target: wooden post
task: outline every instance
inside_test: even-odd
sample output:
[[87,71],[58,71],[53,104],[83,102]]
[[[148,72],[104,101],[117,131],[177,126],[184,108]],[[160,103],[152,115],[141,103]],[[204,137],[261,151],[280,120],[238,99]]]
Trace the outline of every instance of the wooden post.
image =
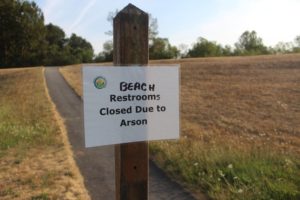
[[[148,14],[131,4],[130,4],[118,13],[113,22],[114,44],[114,65],[124,66],[133,65],[148,65]],[[116,183],[116,200],[148,200],[148,183],[149,165],[148,142],[137,142],[134,143],[115,145],[115,161]]]

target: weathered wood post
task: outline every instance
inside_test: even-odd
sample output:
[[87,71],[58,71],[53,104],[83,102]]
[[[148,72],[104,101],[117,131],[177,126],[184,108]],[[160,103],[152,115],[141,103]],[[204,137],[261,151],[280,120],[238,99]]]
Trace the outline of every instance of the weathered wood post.
[[[130,4],[117,14],[113,21],[114,53],[114,65],[122,66],[135,65],[148,65],[148,14],[131,4]],[[116,200],[148,200],[148,165],[149,167],[148,158],[148,142],[137,142],[134,143],[115,145],[115,161],[116,183]]]

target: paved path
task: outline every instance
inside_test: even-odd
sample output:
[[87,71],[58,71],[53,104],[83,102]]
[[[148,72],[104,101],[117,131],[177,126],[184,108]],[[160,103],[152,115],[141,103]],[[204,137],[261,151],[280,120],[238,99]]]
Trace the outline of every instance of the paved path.
[[[69,140],[72,146],[76,162],[84,178],[85,185],[90,195],[93,200],[111,200],[115,199],[114,162],[114,146],[108,146],[92,148],[84,148],[83,121],[83,104],[80,97],[76,95],[63,78],[56,67],[47,67],[45,71],[46,80],[50,95],[58,110],[61,115],[65,120],[66,128],[67,126]],[[149,190],[149,200],[193,200],[194,198],[185,191],[177,184],[168,179],[165,174],[150,161]]]

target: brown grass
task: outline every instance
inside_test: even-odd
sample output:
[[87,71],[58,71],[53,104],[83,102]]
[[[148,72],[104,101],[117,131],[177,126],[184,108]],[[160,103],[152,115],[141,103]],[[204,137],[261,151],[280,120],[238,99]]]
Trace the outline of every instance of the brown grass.
[[[177,142],[158,142],[152,143],[152,158],[173,177],[183,182],[196,193],[204,189],[209,196],[216,199],[249,198],[256,199],[261,191],[266,198],[273,198],[274,196],[283,194],[283,198],[296,198],[300,194],[299,187],[290,187],[291,191],[285,197],[284,189],[280,190],[284,185],[297,184],[298,179],[291,183],[281,183],[282,185],[267,187],[258,183],[264,184],[264,180],[273,181],[271,172],[269,176],[252,175],[260,171],[260,166],[266,168],[266,173],[273,168],[281,167],[285,162],[299,163],[300,157],[300,53],[287,55],[240,57],[214,58],[202,58],[175,60],[167,60],[151,61],[149,65],[181,64],[181,139]],[[222,184],[222,176],[218,178],[222,167],[223,171],[233,161],[236,166],[240,166],[240,170],[251,178],[259,180],[248,183],[241,178],[241,185],[232,185],[226,181]],[[68,66],[61,69],[62,74],[79,95],[82,96],[81,66]],[[252,172],[245,163],[253,162],[257,159],[258,163],[253,165],[258,171]],[[299,166],[295,165],[291,174],[299,174]],[[280,172],[273,176],[275,181],[280,179]],[[197,166],[200,161],[208,168]],[[195,172],[195,168],[199,168],[200,172]],[[284,161],[277,162],[277,158]],[[213,182],[220,178],[220,182]],[[284,157],[275,157],[280,154]],[[274,188],[279,190],[278,195]],[[264,191],[263,187],[269,188]],[[190,166],[188,170],[186,165]]]
[[[175,60],[167,60],[151,61],[150,65],[161,64],[181,64],[181,102],[182,108],[181,113],[183,128],[187,122],[193,130],[188,132],[182,131],[183,136],[200,138],[199,134],[197,130],[204,130],[221,133],[223,137],[227,135],[235,140],[241,140],[246,141],[251,143],[255,141],[263,144],[271,144],[283,150],[288,150],[300,152],[300,122],[300,54],[293,54],[291,55],[265,56],[217,58],[202,58]],[[79,95],[82,96],[82,84],[81,65],[60,68],[60,70],[66,79]]]
[[[300,125],[299,121],[300,117],[300,55],[295,56],[269,57],[259,57],[256,59],[251,58],[247,60],[243,58],[232,59],[214,60],[210,62],[183,63],[182,72],[182,118],[194,124],[205,130],[216,130],[221,133],[222,137],[228,136],[228,140],[232,138],[236,141],[240,141],[260,143],[263,145],[267,144],[280,149],[300,152]],[[183,133],[191,137],[199,135],[190,133]]]
[[49,101],[48,95],[45,89],[45,82],[42,68],[29,68],[25,69],[20,69],[0,70],[0,101],[1,105],[0,110],[0,135],[1,139],[0,146],[0,199],[90,199],[83,185],[82,179],[75,165],[68,148],[62,140],[63,136],[61,131],[63,127],[59,128],[57,124],[58,116],[54,116],[54,109]]

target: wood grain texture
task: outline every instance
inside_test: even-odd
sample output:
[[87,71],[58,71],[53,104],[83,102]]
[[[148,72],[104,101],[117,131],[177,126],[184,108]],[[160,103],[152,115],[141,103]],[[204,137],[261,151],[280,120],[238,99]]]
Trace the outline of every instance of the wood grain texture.
[[[124,66],[133,65],[148,65],[148,14],[139,9],[130,3],[128,6],[118,13],[114,20],[114,65]],[[134,143],[115,145],[115,159],[116,181],[116,200],[148,200],[148,186],[149,164],[148,142],[137,142]]]

